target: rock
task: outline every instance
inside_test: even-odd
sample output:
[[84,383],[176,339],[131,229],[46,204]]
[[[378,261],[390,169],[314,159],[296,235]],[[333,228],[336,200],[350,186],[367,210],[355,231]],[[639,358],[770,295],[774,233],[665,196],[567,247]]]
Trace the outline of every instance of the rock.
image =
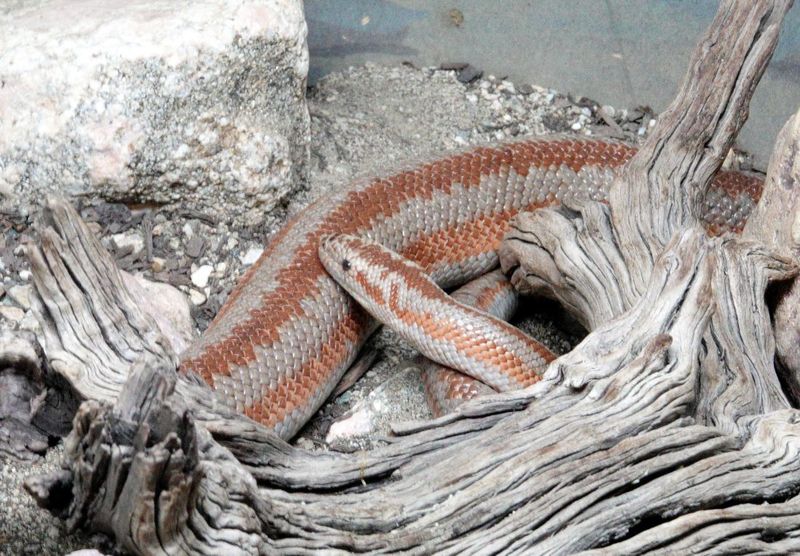
[[20,279],[24,281],[29,281],[31,278],[31,272],[28,270],[20,270],[19,275]]
[[0,299],[1,299],[5,296],[6,292],[6,290],[2,283],[0,283]]
[[196,306],[201,305],[205,303],[207,299],[205,293],[199,291],[194,289],[189,289],[189,296],[192,303]]
[[256,262],[263,252],[263,247],[255,247],[255,246],[248,249],[247,252],[239,257],[243,265],[248,266],[252,265]]
[[141,253],[144,249],[144,241],[140,233],[136,231],[115,234],[110,237],[111,242],[115,250],[123,252],[136,254]]
[[14,322],[18,322],[22,320],[25,315],[25,311],[18,307],[7,305],[0,305],[0,319],[9,321]]
[[529,84],[525,83],[518,86],[517,89],[518,92],[523,95],[529,95],[535,92],[535,90],[533,86]]
[[142,301],[142,309],[155,320],[162,333],[167,337],[176,353],[181,353],[194,340],[194,327],[186,297],[176,288],[166,283],[152,282],[140,276],[131,274],[125,271],[121,272],[123,280],[133,296]]
[[333,450],[350,451],[358,446],[364,446],[367,439],[377,434],[390,435],[393,423],[401,419],[408,419],[408,415],[401,415],[399,399],[418,408],[419,415],[430,416],[425,400],[418,369],[413,363],[400,364],[392,376],[373,390],[368,396],[357,403],[343,416],[330,425],[325,441]]
[[0,16],[0,190],[12,191],[14,204],[30,202],[58,188],[60,193],[102,195],[105,199],[141,203],[185,202],[198,210],[236,214],[242,222],[251,224],[304,184],[308,164],[309,118],[304,96],[308,64],[303,3],[299,0],[208,0],[203,2],[142,0],[95,2],[65,2],[61,0],[6,3]]
[[214,268],[210,265],[202,265],[192,272],[191,276],[191,280],[193,284],[199,288],[205,288],[208,284],[209,278]]
[[483,71],[469,64],[459,72],[457,76],[458,81],[462,83],[470,83],[478,79],[483,75]]
[[16,285],[9,288],[8,293],[9,297],[18,305],[25,310],[29,309],[31,305],[31,294],[33,286],[31,285]]
[[158,257],[153,257],[151,264],[151,268],[152,272],[157,273],[163,272],[166,267],[166,260],[162,258]]
[[196,258],[200,256],[203,251],[205,246],[205,242],[203,238],[199,236],[193,236],[186,244],[185,249],[186,255],[192,258]]

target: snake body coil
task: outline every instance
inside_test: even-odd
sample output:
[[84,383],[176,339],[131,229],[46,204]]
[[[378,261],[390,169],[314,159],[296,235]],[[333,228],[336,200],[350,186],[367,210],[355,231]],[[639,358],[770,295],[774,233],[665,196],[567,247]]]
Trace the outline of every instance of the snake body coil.
[[[180,369],[200,374],[231,406],[274,430],[281,438],[291,438],[327,398],[376,324],[326,272],[316,254],[322,237],[333,234],[347,234],[371,239],[416,263],[441,287],[456,286],[487,272],[498,264],[496,251],[510,218],[522,211],[553,205],[573,197],[603,200],[618,168],[635,153],[635,148],[620,142],[559,136],[548,136],[496,147],[483,147],[428,163],[389,176],[360,181],[315,202],[279,232],[259,259],[240,281],[208,330],[184,355]],[[706,199],[705,224],[712,231],[740,229],[761,191],[761,180],[741,173],[719,173]]]

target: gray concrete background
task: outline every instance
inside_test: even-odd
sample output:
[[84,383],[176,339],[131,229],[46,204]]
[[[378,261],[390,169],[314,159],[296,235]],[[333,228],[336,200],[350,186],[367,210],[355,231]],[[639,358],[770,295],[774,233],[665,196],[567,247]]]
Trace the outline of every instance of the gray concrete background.
[[[517,84],[532,83],[619,107],[647,105],[661,112],[674,95],[686,69],[688,58],[702,32],[712,20],[719,2],[707,0],[305,0],[311,56],[310,83],[329,72],[369,61],[393,65],[407,60],[419,65],[437,65],[443,62],[468,62],[493,75],[506,76]],[[758,165],[765,167],[776,133],[792,113],[800,107],[800,7],[795,6],[786,18],[779,46],[753,100],[750,118],[740,138],[739,146],[754,153]]]

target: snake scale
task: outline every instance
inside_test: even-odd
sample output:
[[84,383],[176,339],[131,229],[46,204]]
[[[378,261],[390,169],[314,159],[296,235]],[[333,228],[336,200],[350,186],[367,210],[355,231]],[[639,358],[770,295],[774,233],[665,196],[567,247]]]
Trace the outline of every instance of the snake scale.
[[[496,251],[510,219],[518,213],[582,197],[602,201],[619,168],[636,153],[635,147],[619,141],[556,135],[530,139],[493,147],[480,147],[383,176],[357,181],[313,203],[279,230],[260,258],[241,279],[203,336],[182,356],[181,371],[199,374],[229,405],[288,439],[295,435],[330,394],[378,324],[325,270],[318,255],[321,238],[339,233],[374,241],[418,265],[441,288],[455,287],[492,270],[498,263]],[[708,231],[740,230],[761,192],[761,179],[739,172],[719,172],[705,200],[704,219]]]

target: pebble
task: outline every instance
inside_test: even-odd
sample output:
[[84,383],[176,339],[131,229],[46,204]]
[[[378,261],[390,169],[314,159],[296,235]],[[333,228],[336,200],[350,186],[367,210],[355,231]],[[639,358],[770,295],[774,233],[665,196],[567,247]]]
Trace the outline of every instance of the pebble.
[[187,243],[185,249],[186,254],[190,257],[195,258],[199,257],[203,250],[205,242],[200,236],[193,236]]
[[440,69],[444,71],[458,71],[462,70],[468,66],[468,64],[463,62],[445,62],[440,65]]
[[206,302],[207,298],[204,293],[194,289],[189,289],[189,295],[190,299],[193,305],[197,306],[201,305]]
[[208,285],[208,281],[210,276],[213,271],[213,267],[210,265],[202,265],[192,272],[191,276],[191,280],[193,284],[199,288],[204,288]]
[[18,307],[7,305],[0,305],[0,318],[14,322],[18,322],[22,320],[25,315],[25,311]]
[[183,233],[186,238],[189,239],[194,236],[194,231],[191,225],[188,222],[183,225],[182,230]]
[[245,254],[239,257],[243,265],[248,266],[252,265],[256,262],[263,252],[263,247],[258,247],[254,246],[249,248]]
[[5,296],[6,290],[4,286],[0,282],[0,299],[1,299]]
[[470,83],[478,79],[483,75],[483,71],[469,64],[459,72],[457,76],[458,81],[462,83]]
[[581,129],[582,127],[582,123],[579,121],[572,124],[571,127],[572,130],[577,131]]
[[28,270],[20,270],[19,275],[20,279],[24,281],[28,281],[30,280],[32,276],[30,271]]
[[120,233],[112,235],[110,239],[116,250],[121,251],[129,250],[135,254],[141,253],[144,249],[144,241],[141,235],[136,231],[128,233]]
[[151,264],[151,270],[156,273],[163,272],[166,267],[166,260],[162,258],[158,257],[153,257]]
[[536,90],[532,85],[525,83],[518,86],[517,90],[518,92],[523,95],[528,95],[532,94]]
[[11,299],[24,310],[30,309],[31,304],[31,295],[33,286],[29,285],[16,285],[8,289],[8,294]]
[[600,111],[601,115],[605,115],[606,117],[614,119],[613,118],[615,117],[616,111],[614,107],[609,105],[603,105],[600,109]]

